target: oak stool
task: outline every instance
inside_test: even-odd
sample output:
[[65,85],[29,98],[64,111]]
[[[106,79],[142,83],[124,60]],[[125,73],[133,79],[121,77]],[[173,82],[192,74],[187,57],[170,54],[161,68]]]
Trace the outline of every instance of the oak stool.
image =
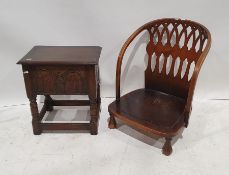
[[[98,131],[98,123],[100,108],[100,93],[99,72],[99,68],[98,64],[101,51],[102,48],[98,46],[34,46],[17,64],[22,64],[22,69],[24,78],[27,96],[29,98],[32,117],[33,134],[40,135],[43,130],[90,130],[91,135],[96,135]],[[52,111],[54,106],[90,106],[90,117],[91,115],[90,123],[47,123],[41,121],[47,111]],[[89,100],[53,100],[50,95],[88,95]],[[45,95],[44,105],[39,113],[36,99],[37,95]]]

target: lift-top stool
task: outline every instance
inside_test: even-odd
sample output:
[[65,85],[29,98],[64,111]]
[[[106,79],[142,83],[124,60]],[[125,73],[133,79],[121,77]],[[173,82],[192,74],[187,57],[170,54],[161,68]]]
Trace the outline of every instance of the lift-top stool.
[[[33,133],[37,135],[41,134],[43,130],[90,130],[91,135],[96,135],[98,131],[98,123],[100,107],[100,95],[99,72],[99,68],[98,64],[101,51],[102,48],[97,46],[36,46],[16,64],[21,64],[23,72],[27,96],[29,98],[32,116]],[[47,111],[53,111],[53,106],[90,106],[90,114],[91,116],[90,123],[47,123],[41,121]],[[50,95],[88,95],[89,100],[53,100]],[[43,107],[39,113],[36,100],[37,95],[44,95],[45,99]]]

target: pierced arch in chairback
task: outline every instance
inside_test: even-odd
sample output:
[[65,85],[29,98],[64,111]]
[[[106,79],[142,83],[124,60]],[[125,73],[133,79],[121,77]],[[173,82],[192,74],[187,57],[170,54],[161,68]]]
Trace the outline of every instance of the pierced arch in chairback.
[[[149,89],[159,90],[163,92],[175,95],[183,98],[187,98],[191,80],[193,71],[208,41],[208,37],[209,32],[205,27],[198,23],[186,20],[174,19],[161,19],[145,24],[143,28],[148,31],[150,37],[149,42],[146,47],[146,51],[148,55],[148,62],[147,67],[145,73],[145,87]],[[152,67],[152,62],[154,64]],[[200,60],[201,62],[204,60]]]

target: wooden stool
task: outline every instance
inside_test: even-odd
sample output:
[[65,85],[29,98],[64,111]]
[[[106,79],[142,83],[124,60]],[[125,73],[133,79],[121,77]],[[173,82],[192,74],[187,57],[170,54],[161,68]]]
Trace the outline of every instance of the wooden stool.
[[[102,48],[97,46],[34,46],[31,51],[20,60],[17,64],[21,64],[23,72],[27,96],[29,98],[32,116],[33,133],[37,135],[41,134],[43,130],[90,130],[92,135],[96,135],[98,131],[98,123],[100,108],[100,100],[99,68],[98,64],[101,51]],[[90,123],[43,123],[41,121],[47,111],[52,111],[54,106],[86,106],[90,106],[90,112],[91,118]],[[89,100],[55,100],[50,97],[50,95],[89,95]],[[45,95],[45,99],[43,107],[39,113],[36,100],[37,95]]]

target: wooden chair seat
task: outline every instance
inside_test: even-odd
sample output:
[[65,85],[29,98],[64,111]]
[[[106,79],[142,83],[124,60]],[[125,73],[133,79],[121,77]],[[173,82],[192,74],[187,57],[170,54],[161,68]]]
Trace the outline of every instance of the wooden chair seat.
[[139,89],[131,92],[121,97],[119,101],[115,101],[109,105],[108,109],[110,113],[134,126],[138,127],[140,125],[149,131],[156,134],[160,134],[166,136],[170,135],[174,137],[180,128],[184,126],[184,117],[183,113],[185,105],[185,101],[181,98],[158,91],[145,89]]

